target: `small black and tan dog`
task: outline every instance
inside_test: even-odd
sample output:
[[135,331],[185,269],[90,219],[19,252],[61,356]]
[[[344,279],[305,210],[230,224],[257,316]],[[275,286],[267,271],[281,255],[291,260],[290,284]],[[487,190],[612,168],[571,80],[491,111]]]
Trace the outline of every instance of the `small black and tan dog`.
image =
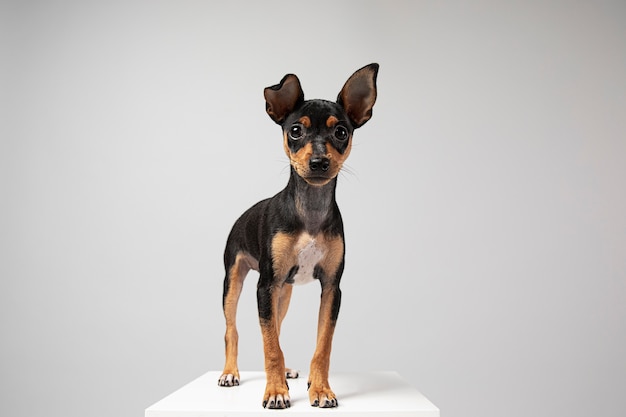
[[282,127],[284,149],[291,163],[290,177],[286,188],[273,197],[262,201],[247,210],[235,223],[228,238],[224,255],[226,274],[224,282],[223,307],[226,321],[225,348],[226,358],[224,370],[217,384],[227,387],[239,385],[238,356],[238,335],[236,327],[236,310],[244,279],[251,268],[260,273],[257,289],[258,310],[265,354],[266,387],[263,399],[263,407],[281,409],[290,407],[290,397],[286,378],[297,377],[297,373],[285,367],[283,354],[279,344],[280,327],[289,305],[293,284],[302,284],[317,280],[322,284],[316,349],[310,366],[309,381],[309,398],[312,406],[336,407],[338,402],[328,383],[329,365],[332,339],[341,301],[340,280],[344,267],[344,236],[342,220],[335,198],[337,176],[350,152],[353,132],[370,119],[377,94],[376,83],[378,64],[370,64],[357,71],[347,80],[335,102],[323,100],[305,100],[299,80],[294,74],[287,74],[280,83],[264,90],[267,114]]

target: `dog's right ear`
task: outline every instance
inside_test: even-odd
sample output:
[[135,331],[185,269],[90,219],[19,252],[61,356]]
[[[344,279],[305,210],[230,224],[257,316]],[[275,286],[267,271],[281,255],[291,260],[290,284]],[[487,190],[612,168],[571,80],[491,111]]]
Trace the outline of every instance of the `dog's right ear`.
[[375,103],[377,95],[377,91],[376,82],[379,64],[373,63],[356,71],[347,81],[338,96],[337,101],[345,110],[355,129],[366,123],[372,117],[372,109]]
[[304,101],[304,95],[299,80],[295,74],[288,74],[283,77],[279,84],[264,89],[264,95],[266,102],[266,110],[269,116],[278,124],[282,124],[288,114],[292,112],[296,107]]

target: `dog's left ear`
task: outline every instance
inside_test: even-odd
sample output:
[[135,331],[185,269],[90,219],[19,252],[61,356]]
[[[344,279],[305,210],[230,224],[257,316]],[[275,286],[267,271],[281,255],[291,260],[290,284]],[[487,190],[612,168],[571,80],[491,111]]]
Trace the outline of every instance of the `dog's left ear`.
[[291,113],[296,107],[304,101],[304,95],[299,80],[295,74],[288,74],[283,77],[279,84],[264,89],[264,95],[266,102],[266,110],[268,114],[276,123],[281,124],[283,123],[287,115]]
[[337,98],[337,103],[344,108],[354,128],[358,128],[367,122],[372,117],[372,109],[376,100],[377,94],[376,81],[379,65],[374,62],[356,71],[347,81],[343,87]]

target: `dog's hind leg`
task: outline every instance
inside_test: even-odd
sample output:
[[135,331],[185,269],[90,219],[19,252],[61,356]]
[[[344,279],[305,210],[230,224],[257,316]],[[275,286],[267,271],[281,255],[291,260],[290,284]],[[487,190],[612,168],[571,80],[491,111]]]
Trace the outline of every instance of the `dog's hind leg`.
[[[278,322],[277,326],[279,334],[280,335],[281,326],[284,319],[288,310],[293,289],[293,285],[288,283],[284,283],[282,288],[279,302],[277,320],[278,318]],[[285,376],[289,379],[294,379],[299,377],[299,371],[289,368],[285,368]]]
[[238,302],[242,289],[244,280],[251,267],[248,257],[242,253],[238,253],[234,261],[230,267],[227,265],[224,283],[223,304],[223,309],[226,322],[225,345],[225,364],[223,372],[218,381],[218,385],[228,387],[239,385],[240,376],[237,363],[238,349],[238,334],[236,326],[236,315]]

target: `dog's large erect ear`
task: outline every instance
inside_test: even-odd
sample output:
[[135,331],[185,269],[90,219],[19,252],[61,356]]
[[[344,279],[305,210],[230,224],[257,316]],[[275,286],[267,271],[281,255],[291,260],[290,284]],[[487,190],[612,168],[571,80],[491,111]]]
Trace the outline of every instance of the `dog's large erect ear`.
[[278,124],[282,124],[288,114],[292,112],[300,103],[304,101],[304,95],[299,80],[295,74],[288,74],[283,77],[279,84],[264,89],[264,94],[266,102],[266,110],[269,116]]
[[372,109],[376,100],[377,94],[376,81],[379,65],[374,62],[356,71],[347,81],[343,87],[337,98],[337,103],[343,106],[354,128],[358,128],[367,122],[372,117]]

